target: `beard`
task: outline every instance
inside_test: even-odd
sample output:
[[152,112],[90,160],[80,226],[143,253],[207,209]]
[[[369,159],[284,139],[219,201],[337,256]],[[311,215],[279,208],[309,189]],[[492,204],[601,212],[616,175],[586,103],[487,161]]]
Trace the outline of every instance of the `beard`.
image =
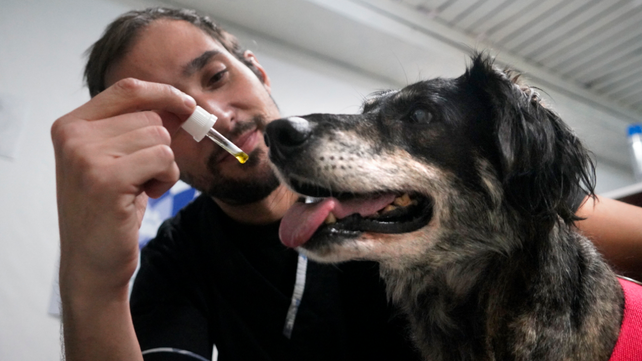
[[220,169],[213,164],[214,162],[208,162],[208,168],[213,177],[208,188],[204,192],[210,196],[230,205],[244,205],[257,202],[265,198],[275,190],[281,184],[270,166],[263,159],[268,157],[263,150],[257,149],[250,154],[247,162],[241,166],[255,168],[253,177],[246,180],[232,179],[221,174]]
[[[198,190],[229,205],[244,205],[254,203],[264,199],[279,187],[280,182],[268,162],[266,152],[261,149],[256,149],[249,154],[249,158],[246,163],[236,165],[253,174],[245,179],[232,178],[224,175],[221,169],[219,159],[220,153],[224,150],[212,152],[207,161],[208,174],[198,177],[187,174],[181,174],[181,179]],[[254,117],[251,121],[238,124],[231,136],[239,135],[249,129],[257,128],[263,133],[268,121],[261,115]]]

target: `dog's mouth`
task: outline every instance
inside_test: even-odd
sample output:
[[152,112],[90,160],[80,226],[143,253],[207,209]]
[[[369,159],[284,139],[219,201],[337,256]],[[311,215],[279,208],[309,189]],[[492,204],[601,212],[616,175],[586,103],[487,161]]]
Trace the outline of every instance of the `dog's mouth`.
[[365,232],[394,234],[416,231],[427,224],[432,217],[433,203],[431,198],[417,193],[398,191],[384,191],[365,194],[352,192],[334,192],[326,188],[308,183],[290,180],[290,184],[293,189],[304,196],[288,211],[281,222],[280,235],[282,242],[287,246],[294,248],[301,246],[312,238],[327,236],[339,236],[345,238],[354,238]]

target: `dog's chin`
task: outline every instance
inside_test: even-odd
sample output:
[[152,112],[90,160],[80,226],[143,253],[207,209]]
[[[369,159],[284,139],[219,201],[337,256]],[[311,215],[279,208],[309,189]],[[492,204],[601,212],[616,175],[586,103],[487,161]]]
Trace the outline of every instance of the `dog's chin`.
[[296,248],[317,261],[328,262],[338,262],[354,259],[367,259],[378,260],[379,256],[377,244],[384,242],[394,242],[394,235],[411,233],[420,230],[429,223],[433,215],[433,199],[428,196],[409,192],[384,190],[366,194],[344,191],[339,192],[314,185],[290,180],[289,184],[291,188],[303,196],[291,211],[291,215],[283,217],[281,233],[282,239],[286,245]]

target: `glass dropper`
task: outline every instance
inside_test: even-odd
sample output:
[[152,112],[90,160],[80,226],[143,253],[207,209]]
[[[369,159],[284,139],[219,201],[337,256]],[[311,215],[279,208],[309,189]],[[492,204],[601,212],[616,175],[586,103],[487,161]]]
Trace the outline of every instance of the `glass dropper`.
[[182,128],[192,135],[197,142],[199,142],[206,136],[232,155],[242,164],[248,160],[249,156],[234,144],[227,139],[218,132],[213,127],[218,118],[212,114],[211,114],[198,105],[195,110],[186,121],[182,124]]

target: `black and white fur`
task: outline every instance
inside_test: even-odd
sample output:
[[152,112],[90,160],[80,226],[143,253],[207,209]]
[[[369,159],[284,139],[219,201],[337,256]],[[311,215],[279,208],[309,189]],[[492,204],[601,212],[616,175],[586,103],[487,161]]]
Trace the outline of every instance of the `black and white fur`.
[[[378,260],[390,299],[407,314],[415,344],[427,360],[608,360],[617,339],[623,310],[623,294],[615,276],[592,245],[574,226],[574,210],[583,196],[593,196],[593,166],[585,147],[556,114],[544,106],[534,89],[519,84],[513,72],[497,70],[487,56],[478,53],[463,76],[453,79],[439,78],[415,83],[397,91],[380,92],[366,101],[360,115],[317,114],[271,122],[265,135],[270,147],[270,157],[281,178],[300,193],[316,197],[356,198],[391,193],[408,193],[424,205],[404,215],[397,223],[394,217],[378,231],[360,230],[358,219],[323,226],[298,250],[321,262],[339,262],[351,259]],[[422,218],[423,223],[404,230],[402,222],[412,222]]]

